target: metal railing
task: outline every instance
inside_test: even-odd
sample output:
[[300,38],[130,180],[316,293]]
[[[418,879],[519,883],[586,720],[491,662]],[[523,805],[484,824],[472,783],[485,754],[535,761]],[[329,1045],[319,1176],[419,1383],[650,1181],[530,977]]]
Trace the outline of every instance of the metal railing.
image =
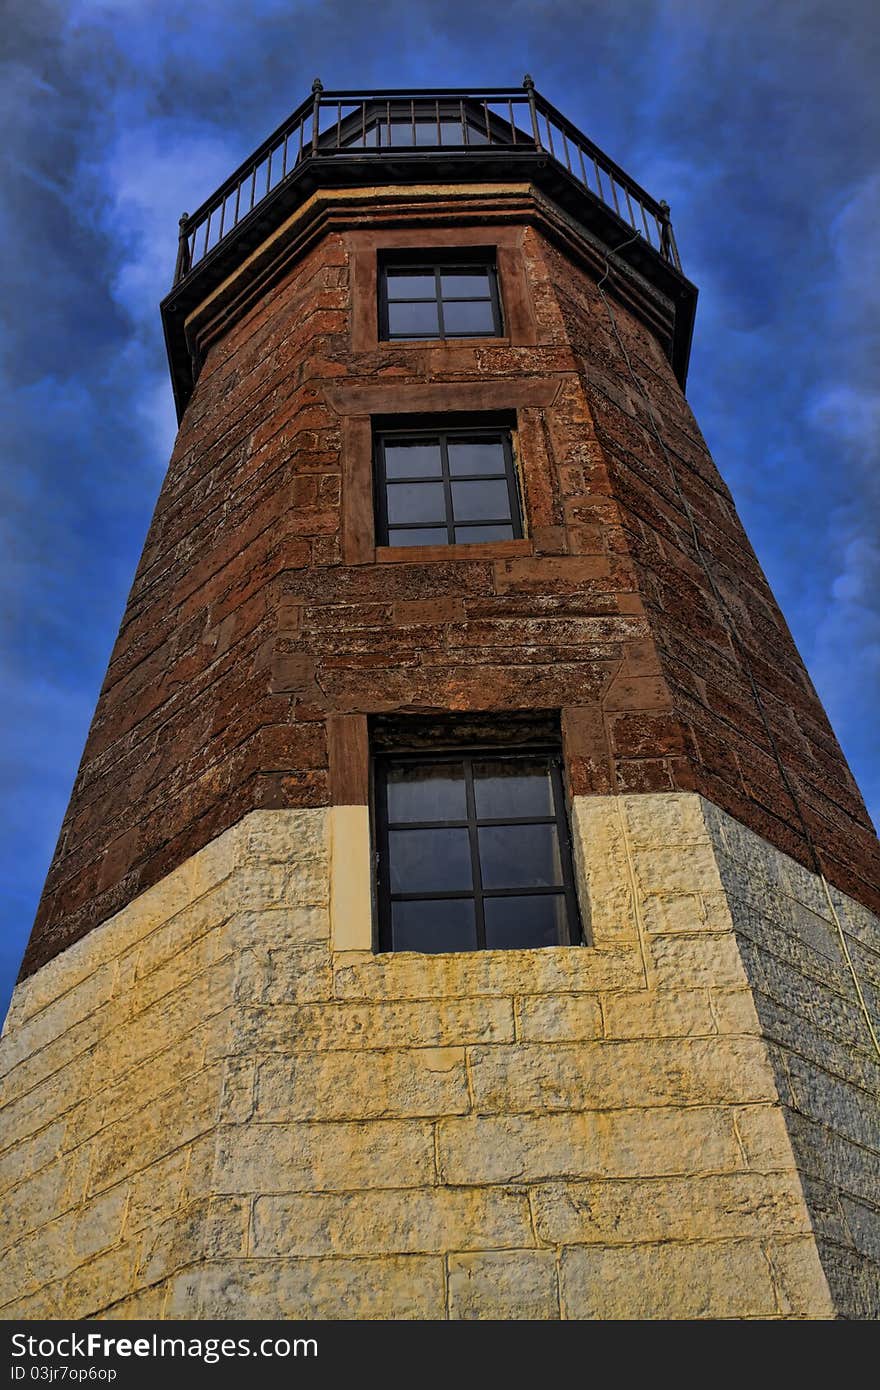
[[317,78],[311,96],[253,153],[193,215],[184,214],[180,220],[179,245],[174,285],[184,279],[276,189],[307,161],[350,155],[421,153],[436,150],[460,153],[491,147],[543,152],[607,206],[666,261],[681,270],[667,204],[654,199],[535,90],[533,80],[527,75],[521,89],[391,91],[381,94],[356,91],[325,91]]

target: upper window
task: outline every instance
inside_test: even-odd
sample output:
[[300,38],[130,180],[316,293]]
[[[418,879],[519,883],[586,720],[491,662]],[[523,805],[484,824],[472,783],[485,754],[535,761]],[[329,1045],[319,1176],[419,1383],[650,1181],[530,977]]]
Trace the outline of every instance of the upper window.
[[581,938],[574,887],[558,750],[503,747],[379,756],[376,761],[376,808],[379,878],[380,949],[437,952],[553,946],[578,943]]
[[394,340],[444,339],[470,337],[499,336],[502,331],[500,306],[495,267],[484,259],[460,260],[445,259],[389,262],[381,268],[380,318],[382,338]]
[[[485,145],[490,141],[486,131],[477,122],[477,117],[468,113],[462,119],[462,113],[451,107],[430,108],[424,104],[408,103],[404,105],[393,105],[380,115],[364,116],[363,121],[350,120],[347,126],[341,127],[340,146],[348,148],[365,148],[463,146]],[[493,129],[493,143],[501,143],[497,133]]]
[[376,433],[377,543],[394,546],[423,546],[509,540],[523,535],[510,431],[496,428],[381,430]]

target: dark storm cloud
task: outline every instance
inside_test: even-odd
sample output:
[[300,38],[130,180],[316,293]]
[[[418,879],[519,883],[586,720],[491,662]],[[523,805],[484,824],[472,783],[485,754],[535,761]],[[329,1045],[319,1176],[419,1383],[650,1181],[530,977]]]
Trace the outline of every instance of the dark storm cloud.
[[0,583],[4,657],[0,688],[5,710],[3,877],[9,884],[3,941],[7,976],[18,961],[173,435],[173,419],[156,308],[173,268],[178,214],[193,207],[305,96],[316,73],[330,86],[507,85],[532,70],[540,89],[656,195],[670,199],[688,273],[702,288],[689,394],[867,796],[880,804],[880,765],[875,716],[880,670],[880,550],[877,228],[880,206],[875,75],[880,68],[880,29],[874,8],[845,0],[721,4],[719,0],[562,0],[452,3],[255,0],[245,15],[231,0],[174,5],[170,0],[44,0],[6,13],[0,89],[2,148],[0,394],[7,458],[0,485]]

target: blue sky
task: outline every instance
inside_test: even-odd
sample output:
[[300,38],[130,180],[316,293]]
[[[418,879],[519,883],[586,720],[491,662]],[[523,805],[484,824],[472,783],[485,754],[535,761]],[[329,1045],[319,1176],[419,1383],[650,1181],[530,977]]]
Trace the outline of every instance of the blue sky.
[[0,480],[0,779],[0,1015],[12,986],[175,431],[157,304],[171,282],[179,212],[193,209],[306,94],[316,73],[327,87],[516,85],[529,70],[545,95],[654,194],[670,201],[685,270],[701,289],[688,395],[876,820],[880,811],[880,457],[880,280],[877,264],[880,211],[880,109],[873,91],[880,62],[880,10],[863,0],[468,0],[252,0],[246,9],[235,0],[34,0],[5,21],[0,77],[2,147],[0,388],[7,456]]

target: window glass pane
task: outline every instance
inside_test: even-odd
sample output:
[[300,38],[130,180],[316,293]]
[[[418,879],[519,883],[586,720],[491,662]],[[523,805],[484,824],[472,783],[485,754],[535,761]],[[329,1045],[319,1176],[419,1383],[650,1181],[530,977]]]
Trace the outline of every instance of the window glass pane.
[[514,539],[514,530],[512,525],[478,525],[476,526],[460,526],[455,528],[455,544],[471,544]]
[[442,483],[388,483],[387,488],[387,507],[389,523],[412,523],[416,522],[433,523],[444,520],[445,514],[444,489]]
[[[410,117],[406,117],[402,119],[392,119],[390,143],[394,146],[411,146],[413,142],[413,129]],[[387,139],[387,121],[383,128]]]
[[448,531],[444,528],[399,529],[389,528],[387,544],[391,546],[421,546],[444,545],[449,543]]
[[457,299],[488,298],[490,294],[488,270],[484,267],[463,268],[459,270],[442,272],[440,277],[441,283],[441,296],[445,299]]
[[439,336],[439,323],[437,303],[403,303],[389,303],[388,309],[389,332],[392,336],[435,338]]
[[441,142],[443,145],[464,144],[464,139],[461,121],[441,120]]
[[444,322],[447,335],[465,336],[469,335],[490,334],[495,332],[492,308],[490,301],[467,302],[463,301],[444,301]]
[[440,446],[437,442],[389,441],[384,447],[386,477],[390,479],[404,477],[439,477],[442,471]]
[[477,819],[516,818],[531,816],[552,816],[554,812],[551,777],[546,763],[498,760],[475,763],[473,770]]
[[448,446],[448,452],[450,473],[454,476],[463,476],[471,474],[496,474],[503,475],[505,471],[504,449],[501,441],[497,439],[480,440],[450,439]]
[[510,505],[508,488],[506,480],[452,483],[453,510],[455,521],[471,520],[502,520],[510,516]]
[[419,270],[410,271],[396,270],[388,270],[387,275],[387,292],[389,300],[434,299],[436,294],[436,283],[434,274]]
[[416,123],[416,144],[420,146],[435,146],[439,143],[438,126],[436,119],[418,119]]
[[507,888],[557,886],[562,884],[561,865],[556,826],[552,824],[480,827],[479,832],[480,859],[484,888]]
[[468,829],[453,829],[395,830],[389,831],[390,880],[392,893],[448,892],[473,889]]
[[445,762],[437,764],[399,765],[390,767],[387,776],[387,812],[389,822],[410,821],[447,821],[468,819],[463,768],[459,763]]
[[570,938],[564,896],[551,894],[520,897],[486,898],[484,902],[486,944],[489,949],[535,948],[568,942]]
[[393,902],[391,906],[393,949],[398,950],[410,950],[431,953],[473,950],[477,947],[474,902],[469,899],[449,899],[438,901],[426,900],[415,902]]
[[477,127],[468,121],[467,131],[468,139],[468,143],[472,145],[488,143],[488,138],[484,127]]

